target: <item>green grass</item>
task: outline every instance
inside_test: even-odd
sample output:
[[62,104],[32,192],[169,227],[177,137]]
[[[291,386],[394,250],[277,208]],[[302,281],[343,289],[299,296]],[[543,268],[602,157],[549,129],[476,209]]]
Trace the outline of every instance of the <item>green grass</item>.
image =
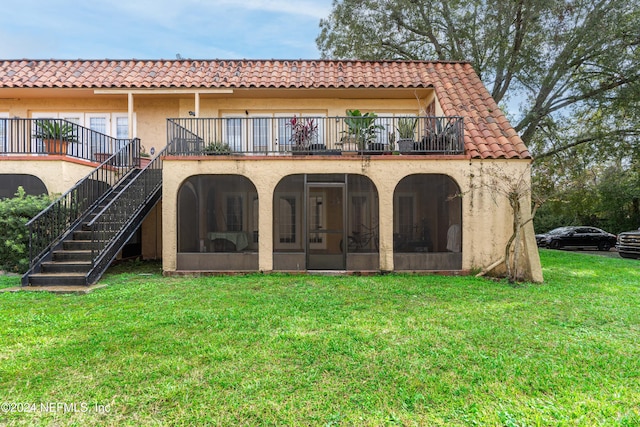
[[[469,277],[410,276],[338,277],[270,275],[188,278],[162,277],[159,264],[123,265],[111,269],[102,281],[110,286],[87,295],[53,295],[45,293],[0,293],[0,402],[36,403],[35,413],[0,412],[0,425],[365,425],[640,426],[640,262],[556,251],[541,251],[546,283],[511,286],[505,282]],[[61,407],[45,412],[39,403],[76,403],[76,412]],[[0,288],[18,284],[18,277],[1,277]]]

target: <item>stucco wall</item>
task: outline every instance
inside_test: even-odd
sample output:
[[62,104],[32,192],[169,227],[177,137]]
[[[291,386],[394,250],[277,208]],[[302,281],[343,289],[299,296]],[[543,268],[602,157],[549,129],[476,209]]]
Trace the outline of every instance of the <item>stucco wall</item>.
[[[391,113],[417,113],[435,98],[431,89],[421,89],[420,94],[410,90],[400,90],[389,91],[382,89],[352,90],[348,92],[324,89],[309,91],[283,90],[252,90],[236,90],[230,94],[203,94],[200,98],[200,117],[220,117],[224,114],[257,114],[291,112],[332,116],[343,116],[348,109],[360,109],[366,111],[374,111],[380,114]],[[0,113],[6,113],[10,117],[30,118],[33,112],[69,113],[67,112],[100,113],[127,113],[129,107],[127,93],[112,94],[94,93],[90,90],[55,90],[23,89],[24,97],[0,100]],[[173,94],[153,94],[150,90],[149,94],[133,94],[133,111],[135,115],[135,136],[140,138],[147,151],[153,147],[158,153],[166,144],[166,118],[189,117],[189,111],[195,111],[195,93],[187,91],[178,91]],[[442,112],[437,105],[436,111]]]
[[[10,117],[30,118],[32,112],[83,112],[88,113],[111,112],[127,113],[127,100],[126,96],[111,97],[98,97],[84,91],[68,92],[66,96],[58,97],[37,96],[33,98],[33,89],[29,91],[25,91],[26,97],[0,100],[0,111],[8,112]],[[63,94],[63,90],[56,93]]]
[[148,215],[142,225],[142,257],[147,260],[158,259],[162,256],[162,201],[160,201]]
[[[205,174],[235,174],[247,177],[255,185],[259,200],[259,270],[271,272],[273,265],[273,235],[272,231],[273,213],[273,191],[280,180],[287,175],[298,174],[348,173],[365,175],[371,179],[377,188],[379,197],[379,221],[380,269],[384,271],[393,271],[393,196],[395,188],[402,178],[414,174],[445,174],[454,179],[461,189],[463,226],[462,263],[463,270],[488,267],[503,256],[505,245],[511,234],[512,215],[506,198],[498,195],[487,174],[487,163],[506,176],[522,176],[528,181],[528,161],[476,161],[460,158],[427,159],[417,156],[378,156],[374,159],[362,156],[344,157],[335,157],[298,159],[266,157],[193,158],[189,159],[171,157],[165,159],[163,173],[163,268],[167,271],[176,271],[177,235],[177,194],[182,183],[191,176]],[[542,275],[532,227],[527,227],[523,265],[530,280],[541,281]],[[527,196],[523,201],[524,214],[528,216]]]
[[65,192],[75,185],[78,181],[86,176],[95,168],[95,164],[83,161],[70,160],[62,156],[38,156],[26,157],[22,158],[12,158],[0,159],[0,172],[4,174],[27,174],[35,176],[41,179],[45,185],[49,194],[55,195],[59,195]]

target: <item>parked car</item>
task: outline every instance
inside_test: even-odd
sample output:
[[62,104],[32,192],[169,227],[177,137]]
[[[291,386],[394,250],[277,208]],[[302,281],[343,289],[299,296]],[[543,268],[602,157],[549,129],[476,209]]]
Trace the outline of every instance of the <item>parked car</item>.
[[546,233],[536,235],[536,242],[539,247],[547,247],[553,249],[558,249],[567,247],[578,248],[596,248],[601,251],[608,251],[617,244],[617,236],[597,228],[588,226],[568,226],[554,229]]
[[633,258],[640,259],[640,227],[638,230],[625,232],[619,234],[616,246],[618,250],[620,256],[626,258]]

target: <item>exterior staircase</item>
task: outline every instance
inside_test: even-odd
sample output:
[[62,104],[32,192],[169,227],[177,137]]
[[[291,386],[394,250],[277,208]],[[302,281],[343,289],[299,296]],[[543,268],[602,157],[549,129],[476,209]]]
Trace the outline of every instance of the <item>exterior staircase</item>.
[[41,263],[39,273],[33,273],[28,276],[28,283],[32,286],[82,286],[87,285],[86,277],[93,267],[93,259],[96,246],[93,241],[91,228],[89,224],[91,220],[95,219],[106,206],[115,199],[121,196],[128,183],[135,179],[140,174],[140,169],[134,169],[122,180],[97,204],[89,211],[84,220],[69,234],[63,239],[56,249],[52,250],[50,259]]
[[121,150],[107,159],[92,172],[28,223],[30,239],[30,269],[22,276],[22,286],[38,286],[86,287],[97,282],[125,244],[129,241],[149,213],[161,198],[162,190],[162,151],[144,168],[139,168],[140,141],[136,139]]

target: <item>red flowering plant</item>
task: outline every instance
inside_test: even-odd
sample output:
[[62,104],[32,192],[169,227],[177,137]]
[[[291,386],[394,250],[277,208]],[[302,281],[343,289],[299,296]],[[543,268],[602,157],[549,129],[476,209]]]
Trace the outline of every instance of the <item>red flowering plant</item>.
[[290,138],[293,148],[298,150],[307,149],[313,142],[317,136],[318,132],[318,126],[314,119],[310,118],[297,118],[295,115],[289,122],[292,132]]

